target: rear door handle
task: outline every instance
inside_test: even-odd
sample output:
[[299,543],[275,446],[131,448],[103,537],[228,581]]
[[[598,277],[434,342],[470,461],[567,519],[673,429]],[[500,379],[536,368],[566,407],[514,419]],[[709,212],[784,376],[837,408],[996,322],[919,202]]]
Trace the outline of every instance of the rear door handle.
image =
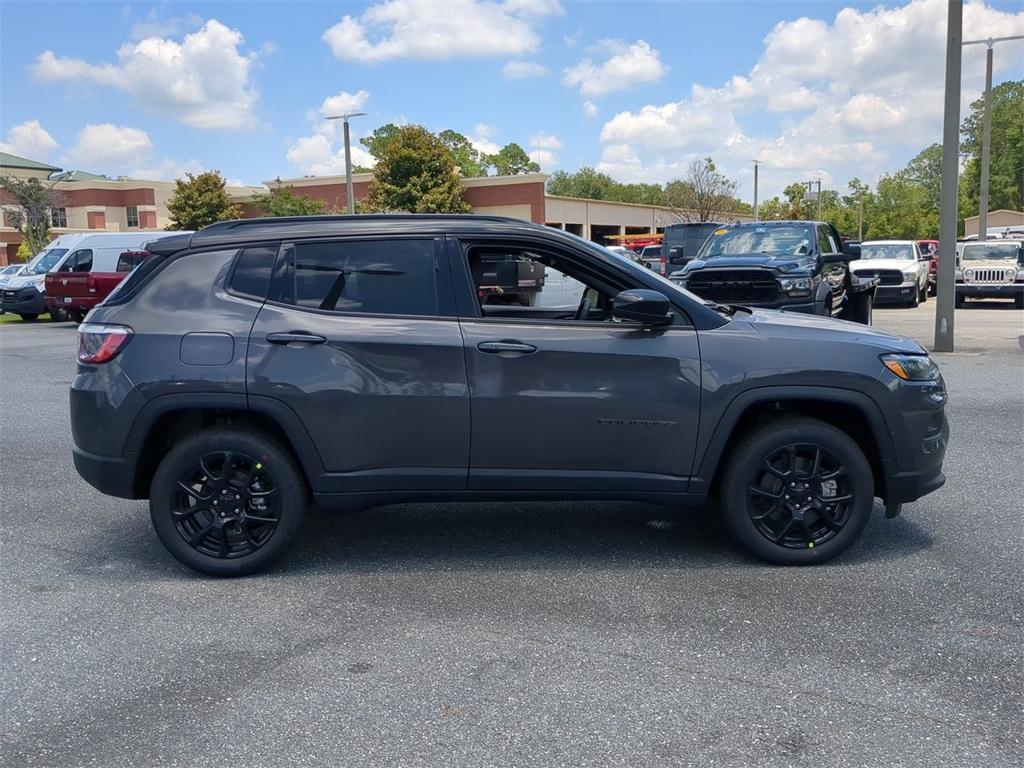
[[321,344],[327,341],[325,337],[309,333],[299,332],[291,332],[289,333],[272,333],[267,335],[266,339],[269,343],[278,344],[304,343],[305,344]]
[[538,351],[536,346],[515,340],[502,340],[500,341],[488,341],[482,342],[477,345],[478,350],[485,353],[494,354],[510,353],[517,354],[528,354]]

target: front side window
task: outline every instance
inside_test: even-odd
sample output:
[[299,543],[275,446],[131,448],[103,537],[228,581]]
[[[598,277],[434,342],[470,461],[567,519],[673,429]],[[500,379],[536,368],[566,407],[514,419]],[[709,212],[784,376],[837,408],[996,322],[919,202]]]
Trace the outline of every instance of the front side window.
[[282,299],[301,307],[326,311],[399,315],[435,316],[439,314],[437,275],[434,240],[430,239],[339,241],[323,243],[300,243],[293,246],[292,265]]
[[51,226],[55,228],[67,228],[67,210],[63,207],[55,207],[50,209],[51,217]]
[[139,228],[139,214],[137,206],[126,207],[127,226],[130,228]]

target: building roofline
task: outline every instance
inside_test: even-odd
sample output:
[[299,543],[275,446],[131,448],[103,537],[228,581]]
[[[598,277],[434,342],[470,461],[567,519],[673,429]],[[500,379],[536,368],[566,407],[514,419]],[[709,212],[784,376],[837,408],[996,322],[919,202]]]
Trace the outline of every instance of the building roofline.
[[[546,193],[544,198],[554,200],[563,200],[575,202],[593,203],[625,206],[637,208],[654,209],[674,214],[681,212],[692,212],[692,209],[679,209],[668,206],[664,206],[655,204],[639,203],[634,203],[603,199],[584,198],[558,195],[552,195]],[[721,214],[724,218],[737,217],[752,217],[752,213],[745,213],[733,211]]]
[[43,170],[53,172],[59,172],[64,169],[55,166],[25,158],[5,152],[0,152],[0,167],[17,168],[25,170]]
[[[476,177],[460,177],[459,181],[462,186],[471,188],[478,187],[546,182],[548,175],[541,173],[526,173],[528,174]],[[294,178],[282,178],[264,181],[264,185],[271,189],[280,186],[288,186],[297,187],[346,185],[346,177],[343,173],[339,175],[313,176]],[[371,172],[352,174],[353,183],[361,183],[371,181],[375,175]]]

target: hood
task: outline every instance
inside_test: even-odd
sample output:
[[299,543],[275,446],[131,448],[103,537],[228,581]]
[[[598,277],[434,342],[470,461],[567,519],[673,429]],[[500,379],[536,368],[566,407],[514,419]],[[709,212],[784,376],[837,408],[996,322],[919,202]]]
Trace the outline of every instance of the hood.
[[850,262],[850,270],[856,273],[861,271],[886,270],[908,271],[913,268],[916,271],[918,263],[910,260],[892,259],[859,259]]
[[818,339],[831,335],[835,341],[854,342],[873,345],[883,353],[888,352],[911,354],[924,354],[928,352],[917,341],[862,324],[831,318],[800,313],[761,309],[751,309],[751,315],[746,319],[754,330],[769,336],[797,341],[805,335],[813,335]]
[[812,256],[795,256],[791,254],[773,253],[754,253],[725,256],[717,256],[704,260],[693,260],[684,267],[683,272],[688,273],[695,270],[705,268],[753,268],[760,267],[776,270],[782,273],[787,273],[802,270],[813,270],[816,265],[816,258]]
[[5,287],[9,289],[16,289],[36,285],[42,285],[45,280],[45,274],[40,275],[19,275],[11,278],[5,283]]

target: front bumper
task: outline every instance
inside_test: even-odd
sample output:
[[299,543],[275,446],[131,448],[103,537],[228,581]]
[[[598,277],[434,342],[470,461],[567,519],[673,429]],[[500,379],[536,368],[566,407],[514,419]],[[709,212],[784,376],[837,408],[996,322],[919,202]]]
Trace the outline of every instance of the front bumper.
[[956,283],[955,288],[956,294],[976,298],[1013,298],[1024,293],[1024,282],[1018,283],[989,284],[969,283]]
[[912,299],[917,281],[910,281],[895,285],[885,285],[879,284],[876,288],[875,299],[875,303],[896,302],[908,302]]
[[44,295],[33,287],[16,289],[4,289],[0,294],[0,307],[5,312],[16,314],[41,314],[45,312]]

